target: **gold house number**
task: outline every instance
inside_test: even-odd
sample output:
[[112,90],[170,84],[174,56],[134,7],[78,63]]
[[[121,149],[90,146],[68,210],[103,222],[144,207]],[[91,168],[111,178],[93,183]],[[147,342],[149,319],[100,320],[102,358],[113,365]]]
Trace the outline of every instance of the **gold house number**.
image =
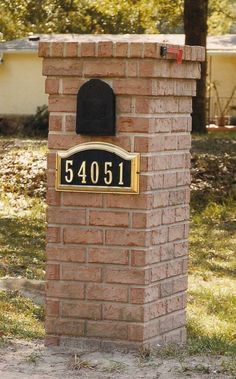
[[77,146],[65,152],[57,152],[57,159],[56,182],[56,190],[61,191],[119,192],[122,193],[138,193],[139,189],[139,154],[130,153],[114,145],[106,143],[86,143]]

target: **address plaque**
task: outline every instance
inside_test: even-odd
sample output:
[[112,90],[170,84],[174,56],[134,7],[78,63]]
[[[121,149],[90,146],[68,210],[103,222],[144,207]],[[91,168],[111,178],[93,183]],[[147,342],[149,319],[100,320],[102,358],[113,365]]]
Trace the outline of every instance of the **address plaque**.
[[140,154],[134,153],[130,153],[115,145],[101,142],[92,142],[78,145],[66,151],[61,151],[57,152],[56,163],[56,191],[86,192],[91,192],[104,193],[109,192],[116,193],[130,193],[139,194],[139,180],[140,158]]

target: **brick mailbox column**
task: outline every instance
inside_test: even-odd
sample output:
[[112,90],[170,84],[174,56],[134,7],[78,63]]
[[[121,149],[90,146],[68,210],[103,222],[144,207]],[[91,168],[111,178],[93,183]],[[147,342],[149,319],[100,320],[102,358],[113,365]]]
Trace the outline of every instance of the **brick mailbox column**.
[[[49,148],[48,161],[47,219],[46,322],[46,344],[51,345],[80,343],[103,347],[107,344],[137,346],[161,344],[173,341],[183,343],[186,339],[185,315],[187,280],[190,164],[191,122],[192,98],[196,92],[196,81],[200,76],[200,61],[204,60],[204,48],[183,46],[183,63],[177,63],[178,47],[172,46],[164,57],[160,56],[160,44],[155,43],[155,36],[67,36],[54,38],[40,43],[39,54],[43,59],[43,73],[46,77],[46,91],[49,95],[50,127],[48,143]],[[140,153],[140,194],[74,192],[55,191],[55,164],[57,151],[66,150],[86,142],[107,142],[130,152]],[[100,78],[111,86],[116,97],[116,136],[83,136],[76,133],[76,98],[81,85],[93,78]]]

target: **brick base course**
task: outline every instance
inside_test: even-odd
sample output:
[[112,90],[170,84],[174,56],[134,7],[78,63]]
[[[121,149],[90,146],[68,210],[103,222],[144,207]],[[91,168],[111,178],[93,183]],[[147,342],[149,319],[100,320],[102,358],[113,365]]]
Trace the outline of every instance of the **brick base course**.
[[[46,91],[49,95],[50,127],[49,135],[47,211],[47,228],[46,345],[53,345],[73,343],[103,346],[126,346],[131,347],[173,342],[184,343],[186,338],[185,317],[187,278],[187,248],[189,210],[191,103],[196,90],[196,81],[200,76],[200,61],[204,60],[204,48],[183,46],[184,60],[181,65],[176,63],[172,56],[160,57],[160,44],[155,43],[155,36],[64,36],[53,41],[40,42],[39,55],[44,57],[43,74],[47,76]],[[55,154],[57,150],[65,149],[90,141],[95,142],[99,141],[112,143],[131,152],[140,152],[141,158],[140,195],[135,195],[55,192]],[[81,85],[91,78],[101,78],[112,87],[116,96],[117,120],[117,135],[113,137],[80,136],[75,133],[76,95]]]

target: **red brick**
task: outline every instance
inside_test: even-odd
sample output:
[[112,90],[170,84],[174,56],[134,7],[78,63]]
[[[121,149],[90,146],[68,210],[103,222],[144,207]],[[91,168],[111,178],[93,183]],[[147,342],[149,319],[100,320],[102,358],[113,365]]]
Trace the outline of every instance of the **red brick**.
[[135,151],[140,152],[154,152],[163,151],[164,149],[164,137],[159,135],[157,136],[152,136],[152,135],[149,137],[135,137],[134,142],[135,145],[134,146]]
[[100,320],[101,318],[101,305],[99,304],[80,302],[73,302],[69,301],[65,302],[64,301],[62,302],[61,313],[62,317],[66,317],[70,318],[74,317],[78,318],[87,319]]
[[164,188],[171,188],[176,187],[176,181],[177,183],[176,174],[175,172],[168,172],[170,173],[166,172],[168,173],[164,173],[164,182],[163,184]]
[[63,78],[63,82],[62,80],[63,86],[62,84],[63,90],[63,94],[66,94],[77,95],[78,91],[82,85],[83,84],[85,83],[85,80],[81,79],[73,78]]
[[186,274],[185,276],[177,278],[173,280],[173,293],[175,293],[187,290],[188,278]]
[[175,257],[177,257],[186,256],[188,251],[188,241],[182,241],[180,242],[175,242],[174,247],[174,253]]
[[167,280],[169,281],[164,281],[160,283],[160,296],[161,298],[165,297],[170,296],[173,294],[173,280]]
[[82,74],[83,63],[81,60],[72,58],[70,59],[47,58],[46,58],[45,58],[43,62],[43,75],[47,76],[81,76]]
[[45,85],[45,93],[48,94],[59,94],[59,89],[60,85],[59,80],[58,78],[53,78],[49,77],[51,78],[46,78]]
[[55,317],[59,316],[59,305],[60,305],[59,301],[53,300],[47,300],[46,303],[46,311],[47,317]]
[[107,284],[88,284],[87,287],[87,299],[90,300],[112,301],[119,302],[127,302],[128,300],[128,291],[126,286],[122,286]]
[[133,212],[132,215],[132,227],[135,228],[153,228],[153,227],[161,225],[161,221],[162,211],[158,209],[158,210],[151,211],[145,212]]
[[149,246],[150,244],[150,232],[131,230],[106,230],[105,235],[105,241],[107,245],[113,245],[124,246],[122,245],[131,246],[136,246],[140,247],[145,246]]
[[131,265],[134,266],[138,266],[136,267],[142,266],[146,266],[149,262],[149,250],[132,250],[131,253]]
[[180,190],[174,190],[169,192],[169,199],[168,203],[170,206],[174,205],[178,205],[186,203],[186,190],[182,190],[182,189]]
[[49,297],[59,298],[84,299],[84,285],[83,283],[75,282],[67,282],[69,281],[64,282],[60,281],[61,282],[52,281],[48,281],[46,284],[46,295]]
[[117,127],[120,132],[126,132],[131,133],[140,132],[144,133],[148,132],[150,128],[149,124],[149,120],[148,118],[136,117],[130,117],[126,116],[128,117],[119,117],[117,120]]
[[38,56],[41,57],[45,57],[45,58],[50,56],[51,47],[51,43],[47,42],[41,42],[39,43]]
[[57,227],[54,227],[48,226],[47,231],[47,242],[50,243],[57,243],[61,241],[61,228]]
[[56,175],[55,171],[49,171],[48,169],[47,174],[47,187],[54,187],[56,180]]
[[177,98],[169,96],[167,97],[163,97],[147,98],[140,96],[136,98],[136,112],[139,114],[148,113],[152,114],[158,113],[156,114],[165,113],[178,113],[179,107],[178,109],[179,106]]
[[[47,168],[48,170],[52,169],[55,170],[56,162],[56,153],[54,152],[49,152],[47,155]],[[49,120],[50,121],[51,117],[53,120],[54,116],[53,117],[51,116]]]
[[163,261],[170,260],[174,258],[174,247],[173,243],[169,243],[160,246],[160,257],[161,261]]
[[138,305],[108,304],[103,304],[103,318],[106,320],[112,320],[134,322],[139,322],[144,321],[144,309],[143,307]]
[[166,300],[161,299],[156,302],[152,303],[151,304],[147,306],[147,310],[150,321],[151,320],[164,315],[167,313],[166,304]]
[[65,45],[66,50],[65,52],[65,56],[68,57],[77,57],[78,55],[78,43],[76,42],[67,42]]
[[57,261],[78,262],[85,262],[85,256],[86,248],[83,248],[78,246],[70,247],[68,246],[64,247],[53,244],[53,245],[48,244],[46,247],[46,252],[48,261],[49,260]]
[[145,328],[144,324],[130,324],[128,327],[128,336],[129,340],[134,341],[143,341],[145,339],[144,336]]
[[116,103],[116,107],[117,115],[119,115],[121,113],[131,113],[132,111],[132,99],[130,97],[124,96],[117,96]]
[[52,171],[48,170],[46,174],[47,176],[47,187],[54,187],[55,185],[55,181],[56,175],[55,171]]
[[103,226],[108,226],[112,227],[113,226],[124,227],[128,227],[129,223],[129,213],[127,212],[117,212],[113,211],[109,212],[103,211],[96,211],[90,210],[89,215],[89,224],[94,226],[98,225]]
[[173,224],[171,223],[175,222],[175,208],[167,208],[163,209],[163,211],[162,220],[163,224]]
[[138,94],[147,95],[153,95],[152,84],[150,80],[146,79],[140,79],[136,78],[134,79],[124,79],[114,80],[113,82],[113,86],[114,92],[118,95],[140,95]]
[[113,43],[110,41],[105,41],[103,42],[98,42],[98,46],[97,55],[100,57],[112,57],[113,53]]
[[96,44],[92,42],[81,42],[81,56],[84,57],[91,57],[95,56],[96,50]]
[[105,198],[105,206],[108,208],[117,208],[138,209],[150,209],[152,204],[152,195],[141,194],[137,196],[135,195],[119,195],[107,194]]
[[184,311],[179,311],[177,314],[177,312],[173,314],[173,329],[181,327],[186,325],[186,312]]
[[140,61],[140,77],[155,77],[155,62],[153,60],[149,60],[145,59],[146,60]]
[[151,269],[151,282],[158,281],[165,279],[167,275],[167,265],[164,263],[157,265],[158,266],[153,266]]
[[97,230],[86,228],[87,229],[82,229],[78,227],[65,227],[64,230],[64,243],[81,244],[102,244],[103,242],[103,231],[101,230]]
[[141,175],[140,180],[142,180],[146,179],[146,188],[147,190],[151,190],[162,189],[163,187],[163,181],[164,175],[165,174],[157,172],[159,173],[147,173],[147,175]]
[[160,292],[159,287],[160,289],[160,284],[154,284],[154,285],[142,288],[134,288],[136,287],[130,288],[130,303],[133,304],[143,304],[151,302],[156,300],[160,298]]
[[80,264],[72,263],[63,263],[62,266],[61,279],[64,280],[83,281],[100,282],[101,280],[101,268],[87,267]]
[[165,227],[160,227],[153,231],[152,234],[152,244],[154,244],[154,245],[163,243],[167,242],[168,238],[168,228],[164,226]]
[[167,276],[170,277],[178,275],[181,275],[182,273],[182,260],[180,261],[174,260],[176,261],[173,261],[167,264]]
[[128,269],[130,270],[124,269],[106,269],[104,272],[104,281],[108,283],[132,284],[149,284],[150,282],[150,270],[148,269],[143,270],[139,269]]
[[63,57],[64,53],[64,46],[65,46],[64,42],[53,42],[51,46],[51,55],[54,57]]
[[60,205],[61,201],[61,193],[59,192],[57,192],[53,189],[48,189],[47,192],[46,198],[48,206],[49,205]]
[[76,97],[74,96],[50,96],[49,99],[49,104],[48,106],[49,112],[76,112]]
[[186,132],[186,131],[190,132],[191,130],[192,118],[186,115],[181,117],[179,115],[177,118],[173,118],[172,121],[172,126],[171,128],[172,132]]
[[51,115],[50,114],[49,123],[49,130],[52,131],[62,131],[62,121],[63,121],[61,116]]
[[185,149],[189,150],[191,147],[191,136],[189,135],[181,135],[177,137],[178,147],[179,150],[184,149]]
[[181,172],[177,172],[177,184],[175,185],[180,186],[187,186],[185,185],[189,186],[191,183],[190,171],[189,170],[187,171]]
[[47,219],[48,223],[57,224],[68,224],[85,225],[86,223],[86,211],[80,209],[76,210],[74,209],[56,208],[49,207],[47,211]]
[[132,57],[142,57],[143,55],[144,44],[143,43],[139,43],[131,42],[130,45],[130,49],[129,56]]
[[59,280],[60,278],[60,265],[58,264],[53,264],[47,263],[46,270],[46,280]]
[[[103,142],[113,144],[122,148],[129,151],[131,150],[131,140],[130,136],[125,135],[121,135],[119,136],[113,137],[109,137],[105,136],[102,138]],[[99,142],[101,141],[101,137],[93,137],[92,140],[94,142]]]
[[104,322],[88,321],[87,326],[87,336],[91,337],[112,338],[123,340],[126,340],[128,337],[128,332],[127,325],[108,321]]
[[[192,113],[192,98],[185,98],[181,97],[179,98],[178,111],[180,113],[190,113],[188,114]],[[190,136],[189,137],[190,139]]]
[[157,44],[155,43],[145,43],[144,46],[144,57],[147,58],[156,58],[157,56]]
[[126,61],[126,76],[129,77],[137,77],[138,75],[139,64],[138,61],[132,59],[131,61],[129,60]]
[[66,133],[68,131],[75,131],[76,125],[76,116],[72,115],[66,115],[65,122],[65,129]]
[[64,335],[73,336],[84,336],[84,321],[80,321],[56,319],[51,319],[47,318],[45,324],[45,328],[47,333],[52,334]]
[[188,258],[187,258],[183,260],[182,263],[182,270],[183,274],[189,273],[188,272]]
[[55,149],[55,147],[58,149],[64,149],[62,150],[68,149],[75,146],[76,145],[91,141],[90,140],[89,136],[85,136],[74,134],[64,134],[60,133],[56,134],[56,133],[53,134],[49,133],[48,140],[48,145],[49,149]]
[[164,137],[164,149],[167,150],[176,150],[177,148],[177,140],[175,135],[169,135]]
[[171,331],[173,328],[173,315],[165,315],[160,318],[160,333],[163,333],[161,334]]
[[55,171],[51,172],[48,169],[47,174],[47,186],[50,187],[54,187],[55,183],[56,174]]
[[169,203],[169,193],[167,192],[163,192],[159,191],[159,193],[154,194],[153,203],[153,208],[158,208],[167,206]]
[[86,61],[84,65],[84,76],[87,77],[121,77],[125,75],[125,63],[119,60],[114,60],[106,59],[101,60],[97,59]]
[[104,248],[100,247],[102,248],[92,248],[88,250],[88,262],[91,263],[96,263],[113,264],[117,264],[128,265],[129,251],[125,249],[111,248]]
[[169,227],[169,235],[168,237],[170,242],[173,241],[180,239],[178,240],[180,240],[184,238],[184,224],[178,224]]
[[115,45],[115,56],[118,57],[127,57],[128,53],[128,43],[117,42]]
[[172,298],[167,299],[167,312],[170,313],[179,310],[183,309],[184,304],[183,301],[183,294],[179,295],[170,297]]
[[79,193],[64,193],[63,196],[63,205],[67,206],[71,206],[90,207],[102,207],[103,201],[102,194],[97,194]]
[[176,218],[176,222],[184,221],[189,219],[189,206],[183,206],[176,208],[175,213],[176,213],[175,220]]

